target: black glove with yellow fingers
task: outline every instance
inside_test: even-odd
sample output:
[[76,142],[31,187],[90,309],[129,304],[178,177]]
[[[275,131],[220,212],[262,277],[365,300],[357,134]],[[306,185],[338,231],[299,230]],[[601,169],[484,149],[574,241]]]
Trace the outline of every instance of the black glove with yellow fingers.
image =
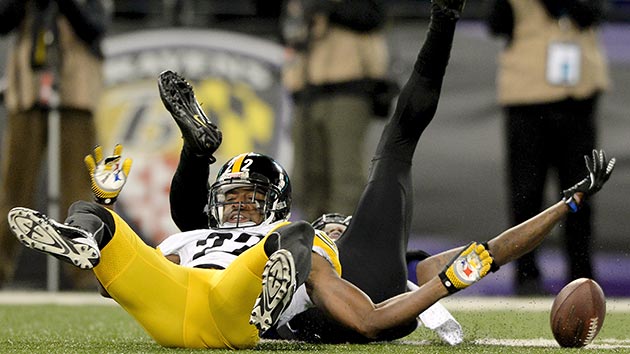
[[443,284],[450,294],[452,294],[469,286],[483,278],[489,271],[493,262],[493,258],[486,249],[483,244],[479,244],[475,242],[471,242],[456,256],[452,260],[439,275]]
[[100,204],[106,205],[110,205],[114,203],[127,180],[132,164],[132,160],[128,158],[121,162],[122,145],[117,144],[114,149],[113,155],[103,158],[102,147],[97,145],[92,154],[85,157],[84,161],[90,175],[91,183],[91,187],[95,201]]
[[[586,198],[598,192],[608,180],[614,168],[616,162],[615,158],[610,159],[610,161],[607,160],[605,152],[602,150],[593,150],[592,155],[592,160],[586,155],[584,156],[587,169],[588,169],[588,176],[572,187],[563,191],[563,200],[570,208],[572,212],[577,212],[581,203],[583,203]],[[582,193],[582,196],[579,202],[575,199],[575,193]]]

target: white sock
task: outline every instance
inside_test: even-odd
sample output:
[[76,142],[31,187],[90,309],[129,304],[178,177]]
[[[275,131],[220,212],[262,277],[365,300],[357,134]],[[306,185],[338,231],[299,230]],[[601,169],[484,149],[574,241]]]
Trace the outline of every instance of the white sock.
[[[445,342],[453,346],[462,343],[464,334],[462,327],[452,315],[443,305],[438,302],[436,302],[419,315],[418,317],[421,323],[426,327],[432,330]],[[408,289],[412,291],[420,288],[414,283],[408,280],[407,285]]]

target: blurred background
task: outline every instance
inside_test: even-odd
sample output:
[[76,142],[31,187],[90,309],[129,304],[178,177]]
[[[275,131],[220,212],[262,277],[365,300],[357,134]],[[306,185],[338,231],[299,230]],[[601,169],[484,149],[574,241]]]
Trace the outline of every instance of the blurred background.
[[[180,72],[194,84],[198,99],[224,132],[224,143],[218,153],[218,162],[244,150],[257,150],[273,155],[290,171],[292,147],[289,131],[291,122],[291,101],[279,79],[285,53],[280,43],[279,18],[283,1],[223,0],[119,0],[112,3],[113,17],[104,45],[106,93],[98,100],[97,123],[99,142],[108,152],[116,142],[125,145],[125,154],[134,159],[131,177],[121,197],[120,210],[140,232],[147,243],[156,243],[176,230],[169,217],[167,194],[181,144],[179,132],[159,100],[156,82],[157,73],[167,69]],[[497,54],[504,43],[489,36],[483,21],[487,4],[482,1],[469,1],[459,23],[436,117],[422,137],[414,159],[415,214],[409,248],[436,252],[475,240],[486,240],[509,228],[501,112],[496,100],[495,72]],[[607,21],[601,28],[601,39],[609,59],[613,89],[602,96],[598,122],[600,147],[619,161],[609,184],[593,201],[597,207],[595,217],[594,258],[598,280],[609,296],[630,296],[630,243],[628,239],[630,216],[625,199],[630,197],[630,122],[628,96],[630,89],[630,0],[610,1]],[[429,0],[389,0],[386,31],[391,58],[391,74],[401,85],[407,79],[426,32],[429,15]],[[566,272],[557,229],[545,243],[539,255],[546,289],[554,294],[564,285]],[[13,287],[44,287],[46,279],[44,256],[24,250]],[[461,295],[509,295],[513,293],[511,265],[506,265],[502,271]],[[372,124],[365,148],[365,160],[371,157],[384,123],[376,119]],[[4,70],[8,47],[12,37],[0,37],[0,70]],[[546,206],[560,199],[560,190],[549,183]],[[45,208],[45,183],[42,175],[41,205]],[[0,131],[5,127],[5,113],[0,112]],[[293,211],[293,218],[300,218],[299,206]]]

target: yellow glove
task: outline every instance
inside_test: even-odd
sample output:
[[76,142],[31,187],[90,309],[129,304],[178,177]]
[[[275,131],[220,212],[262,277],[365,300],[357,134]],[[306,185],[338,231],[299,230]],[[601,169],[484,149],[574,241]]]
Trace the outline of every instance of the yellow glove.
[[448,291],[452,294],[473,284],[485,276],[490,270],[493,259],[489,253],[482,244],[477,244],[476,242],[472,242],[465,247],[463,251],[454,258],[439,275],[442,282]]
[[102,147],[97,145],[94,149],[93,155],[87,155],[84,160],[90,176],[91,182],[91,188],[96,202],[106,205],[110,205],[115,202],[126,181],[132,165],[132,160],[128,158],[121,162],[122,145],[117,144],[114,149],[114,154],[103,159]]

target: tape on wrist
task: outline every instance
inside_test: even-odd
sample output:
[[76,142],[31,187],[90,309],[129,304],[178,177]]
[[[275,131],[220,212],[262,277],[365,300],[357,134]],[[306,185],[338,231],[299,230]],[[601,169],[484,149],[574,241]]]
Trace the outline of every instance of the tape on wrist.
[[573,197],[571,197],[566,200],[565,199],[565,204],[569,206],[570,210],[572,213],[576,213],[579,209],[579,207],[577,203]]

